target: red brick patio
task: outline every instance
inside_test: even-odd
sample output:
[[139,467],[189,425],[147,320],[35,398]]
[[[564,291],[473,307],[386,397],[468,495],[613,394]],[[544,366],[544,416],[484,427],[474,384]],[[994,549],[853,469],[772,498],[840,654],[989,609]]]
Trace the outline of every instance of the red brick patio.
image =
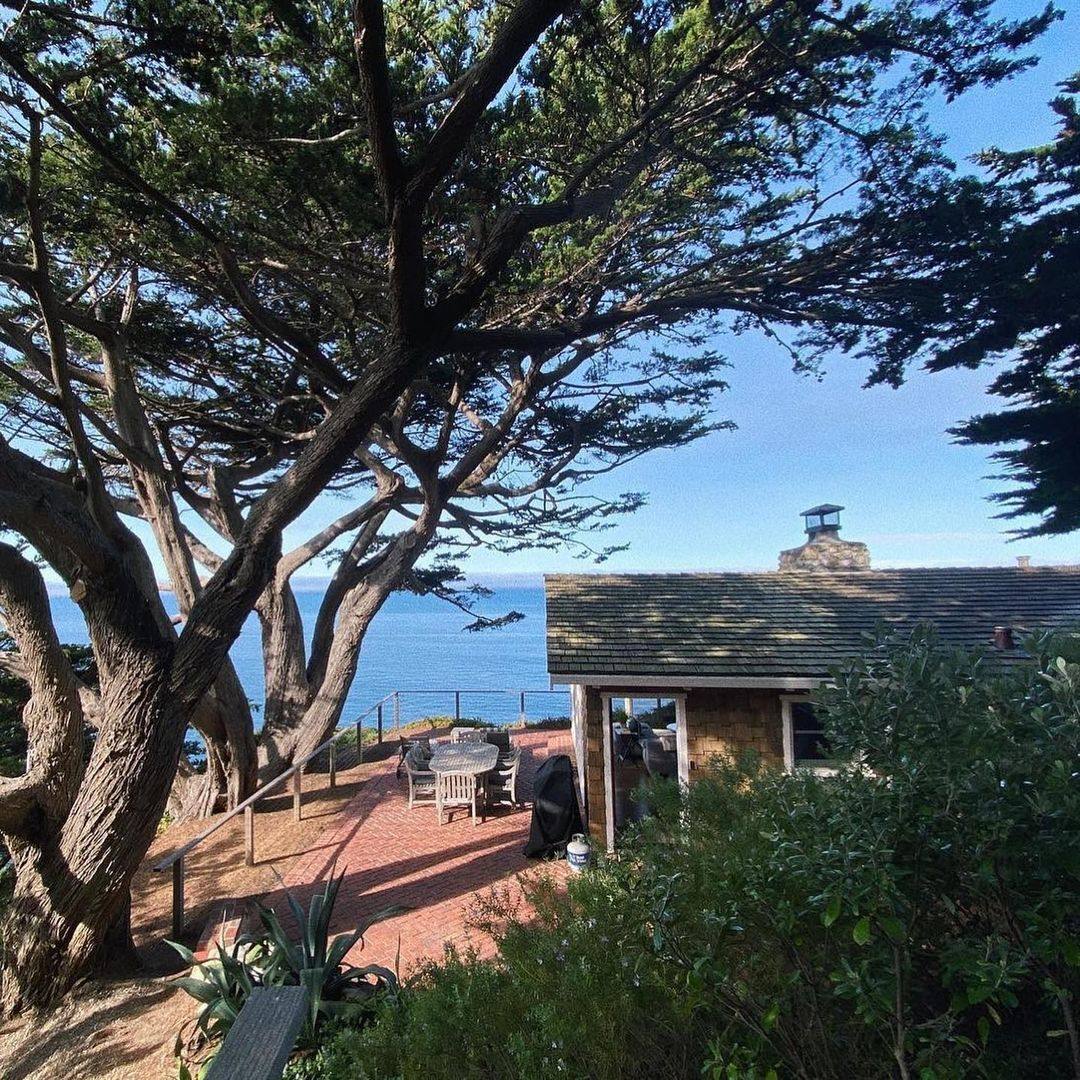
[[[513,742],[523,749],[518,795],[529,802],[516,810],[499,809],[474,826],[467,812],[458,811],[449,823],[438,826],[433,804],[419,804],[408,810],[406,779],[395,779],[396,757],[377,764],[345,811],[339,824],[321,836],[308,857],[293,868],[284,882],[303,903],[331,872],[345,873],[335,912],[333,932],[349,931],[363,918],[392,905],[405,905],[412,910],[370,928],[363,951],[353,950],[351,961],[393,966],[400,948],[400,972],[405,976],[424,958],[440,957],[446,944],[469,945],[486,955],[493,949],[488,937],[469,925],[469,917],[478,897],[499,886],[511,889],[511,895],[521,896],[516,877],[524,872],[542,872],[545,865],[561,878],[566,864],[539,864],[522,856],[531,820],[531,783],[536,768],[552,753],[570,753],[569,731],[515,733]],[[276,896],[270,902],[283,915],[285,906]]]

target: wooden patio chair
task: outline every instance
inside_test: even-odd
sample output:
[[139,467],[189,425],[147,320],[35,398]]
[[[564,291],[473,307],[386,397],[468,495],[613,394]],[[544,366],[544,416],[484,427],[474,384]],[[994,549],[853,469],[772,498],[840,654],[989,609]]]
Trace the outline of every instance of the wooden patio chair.
[[422,764],[431,758],[430,740],[426,738],[420,739],[410,739],[401,741],[397,766],[395,772],[395,777],[400,779],[404,765],[405,759],[409,752],[416,750],[414,757],[418,764]]
[[436,780],[436,806],[439,825],[443,824],[444,809],[450,815],[455,808],[470,808],[473,824],[477,825],[477,779],[474,774],[452,773],[439,773]]
[[415,748],[407,753],[404,760],[405,769],[408,780],[408,808],[412,809],[417,803],[429,803],[433,801],[438,805],[436,774],[427,767],[427,759],[420,759]]

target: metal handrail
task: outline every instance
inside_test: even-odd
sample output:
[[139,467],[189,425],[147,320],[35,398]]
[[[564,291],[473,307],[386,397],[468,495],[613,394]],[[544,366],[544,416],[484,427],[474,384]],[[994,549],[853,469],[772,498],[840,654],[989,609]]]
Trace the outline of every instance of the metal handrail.
[[328,787],[336,787],[336,750],[338,739],[350,732],[355,731],[358,760],[362,761],[362,723],[374,714],[378,717],[378,741],[382,742],[383,722],[383,707],[389,702],[393,702],[395,729],[400,731],[400,697],[404,694],[455,694],[455,718],[460,719],[461,694],[514,694],[519,696],[521,722],[525,715],[525,698],[527,694],[565,694],[560,690],[539,688],[530,690],[459,689],[455,690],[422,689],[414,690],[396,690],[386,695],[346,726],[339,728],[317,748],[263,785],[222,817],[172,853],[152,866],[153,873],[172,869],[172,935],[178,939],[184,931],[184,861],[186,856],[204,841],[242,813],[245,818],[245,865],[254,866],[254,807],[260,800],[292,779],[293,807],[294,820],[301,821],[302,776],[304,767],[324,751],[330,750]]

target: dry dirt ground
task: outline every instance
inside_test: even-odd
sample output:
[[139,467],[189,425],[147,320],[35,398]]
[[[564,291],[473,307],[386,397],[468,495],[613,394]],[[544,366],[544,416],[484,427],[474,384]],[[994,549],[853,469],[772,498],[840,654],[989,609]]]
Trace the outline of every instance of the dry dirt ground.
[[[173,826],[157,838],[133,885],[132,925],[145,967],[141,978],[98,981],[84,987],[49,1015],[20,1018],[0,1027],[0,1076],[5,1080],[152,1080],[177,1076],[171,1049],[178,1027],[194,1013],[194,1002],[169,984],[182,967],[178,958],[162,941],[170,928],[171,876],[152,873],[149,867],[202,830],[205,821]],[[343,808],[357,792],[369,765],[354,766],[339,773],[337,789],[329,790],[325,773],[304,776],[303,819],[293,821],[291,795],[284,793],[262,799],[256,818],[256,866],[243,866],[242,814],[220,829],[188,858],[186,868],[187,943],[193,945],[207,917],[220,918],[220,902],[235,911],[251,898],[273,890],[294,865],[315,851],[320,836],[338,823]],[[396,752],[389,744],[383,751]]]

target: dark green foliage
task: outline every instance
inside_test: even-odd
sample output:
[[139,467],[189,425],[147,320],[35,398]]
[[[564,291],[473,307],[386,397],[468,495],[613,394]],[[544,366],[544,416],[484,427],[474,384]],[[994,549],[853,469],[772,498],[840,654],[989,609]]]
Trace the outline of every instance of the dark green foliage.
[[427,722],[440,727],[443,723],[448,722],[451,728],[500,729],[503,725],[479,717],[455,719],[452,720],[448,717],[426,717]]
[[[529,226],[498,276],[459,321],[460,334],[432,359],[403,419],[409,438],[425,451],[437,442],[447,394],[462,385],[477,416],[499,416],[510,371],[527,362],[549,367],[483,495],[491,502],[442,528],[434,546],[451,559],[478,542],[510,551],[530,545],[559,550],[642,504],[643,493],[586,494],[585,483],[650,450],[680,447],[726,424],[712,410],[728,374],[717,331],[762,330],[809,367],[825,348],[850,347],[882,326],[903,326],[894,355],[909,358],[937,329],[911,312],[910,247],[923,239],[890,228],[922,195],[942,189],[951,166],[921,109],[935,89],[949,97],[1029,67],[1028,46],[1055,16],[1050,7],[1017,21],[999,19],[985,0],[831,4],[590,1],[568,5],[494,102],[423,209],[423,301],[435,312],[471,277],[492,239],[529,208],[557,209],[564,199],[599,199],[610,208]],[[128,343],[150,420],[167,432],[200,491],[203,468],[274,459],[244,496],[268,482],[294,457],[333,399],[382,351],[391,299],[382,278],[388,239],[347,4],[124,0],[101,22],[90,0],[61,6],[33,5],[13,20],[0,57],[64,89],[65,102],[116,163],[112,169],[61,125],[49,123],[43,163],[56,265],[74,267],[66,292],[103,266],[101,316],[116,314],[129,265],[143,270],[139,309]],[[467,71],[488,51],[509,9],[494,0],[395,0],[384,5],[395,136],[407,169],[421,161]],[[234,317],[235,296],[202,238],[179,226],[164,204],[180,205],[228,243],[259,301],[281,332]],[[26,136],[17,124],[0,136],[7,205],[20,207]],[[15,417],[49,445],[56,435],[21,391]],[[450,460],[472,445],[474,430],[459,418],[448,430]],[[460,593],[437,567],[417,575],[411,586]],[[342,489],[371,484],[370,468],[357,460],[335,482]],[[123,165],[160,196],[156,202],[119,177]],[[94,365],[97,345],[77,329],[71,337]],[[809,326],[819,339],[796,350],[787,338]],[[478,492],[448,490],[459,508],[474,505]],[[613,548],[583,543],[582,554],[603,557]],[[10,247],[23,249],[26,235],[13,223]],[[16,303],[0,315],[24,325]]]
[[525,727],[527,730],[534,731],[544,730],[548,731],[553,730],[565,730],[569,731],[571,727],[571,719],[567,716],[555,716],[532,720],[527,720]]
[[971,304],[980,326],[963,348],[944,351],[933,366],[942,367],[1005,354],[1010,361],[993,383],[992,391],[1010,403],[1009,409],[976,417],[954,431],[964,441],[979,445],[1004,447],[993,454],[1019,486],[996,497],[1011,507],[1006,516],[1037,515],[1040,522],[1020,535],[1066,533],[1080,528],[1080,330],[1080,73],[1062,86],[1063,93],[1052,104],[1060,124],[1055,142],[1020,153],[987,152],[983,159],[1011,192],[1016,212],[996,247],[982,253],[971,282],[978,291]]
[[[1017,530],[1020,536],[1068,533],[1080,527],[1080,297],[1080,73],[1067,80],[1051,105],[1059,124],[1056,138],[1050,144],[1012,153],[989,149],[979,157],[990,178],[954,180],[914,198],[891,227],[911,238],[912,274],[923,278],[923,287],[909,291],[910,318],[929,330],[922,355],[929,370],[1000,364],[989,390],[1009,407],[979,415],[952,430],[961,442],[998,448],[992,455],[1014,486],[993,496],[1007,507],[1003,517],[1037,516],[1035,525]],[[886,333],[876,343],[876,379],[899,382],[912,336],[908,329]]]
[[574,893],[582,906],[574,911],[553,892],[542,890],[534,898],[540,909],[539,920],[528,927],[511,925],[501,943],[501,960],[496,964],[451,953],[441,965],[428,967],[402,993],[399,1003],[379,1008],[377,1021],[364,1032],[341,1032],[320,1051],[317,1069],[308,1064],[300,1075],[339,1078],[403,1077],[407,1078],[584,1077],[613,1080],[623,1077],[668,1077],[693,1075],[694,1040],[703,1033],[663,979],[664,972],[643,955],[642,912],[620,888],[613,891],[597,878],[578,884]]
[[831,778],[775,772],[753,758],[720,762],[683,797],[672,783],[650,793],[655,810],[615,858],[571,883],[568,896],[542,886],[534,897],[539,916],[529,923],[495,909],[500,951],[495,963],[455,956],[427,970],[363,1032],[338,1032],[302,1075],[330,1078],[697,1077],[755,1080],[770,1078],[1006,1077],[1072,1074],[1069,1028],[1076,1020],[1080,975],[1080,802],[1075,770],[1080,750],[1080,668],[1045,642],[1033,644],[1035,664],[999,678],[981,657],[941,649],[928,631],[918,631],[908,640],[877,643],[819,699],[837,754],[850,762]]

